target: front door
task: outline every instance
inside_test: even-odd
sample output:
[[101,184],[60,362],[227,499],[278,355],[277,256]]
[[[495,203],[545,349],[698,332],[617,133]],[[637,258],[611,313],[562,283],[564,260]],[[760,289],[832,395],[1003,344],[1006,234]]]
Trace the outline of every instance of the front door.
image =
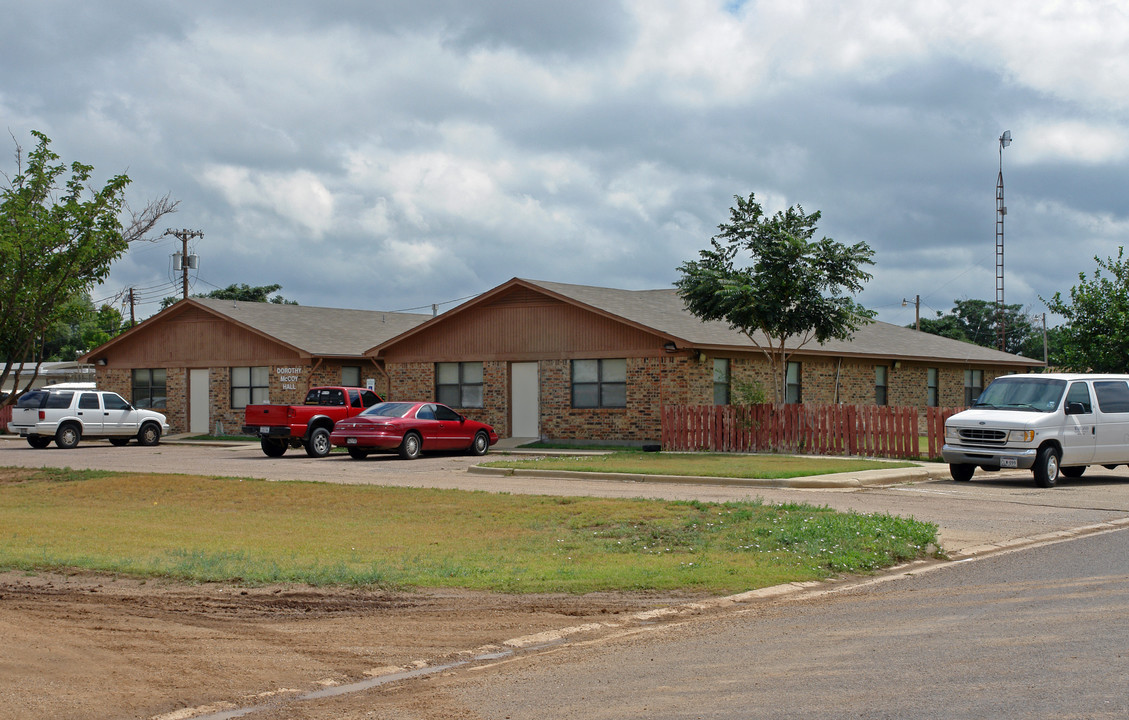
[[207,434],[212,431],[209,427],[210,422],[209,383],[209,369],[190,369],[189,431],[195,434]]
[[539,418],[539,387],[538,366],[537,362],[511,363],[511,410],[512,416],[511,437],[536,438],[540,437]]

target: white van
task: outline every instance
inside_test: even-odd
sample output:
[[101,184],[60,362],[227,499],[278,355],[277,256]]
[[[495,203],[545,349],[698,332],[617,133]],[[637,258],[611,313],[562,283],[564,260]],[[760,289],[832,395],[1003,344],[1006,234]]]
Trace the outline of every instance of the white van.
[[1111,469],[1119,464],[1129,464],[1129,375],[1065,374],[1050,373],[1000,376],[988,386],[970,409],[952,416],[946,422],[942,455],[954,480],[969,481],[977,467],[986,470],[1009,468],[1031,469],[1038,487],[1054,487],[1060,474],[1073,478],[1081,476],[1088,465],[1101,465]]

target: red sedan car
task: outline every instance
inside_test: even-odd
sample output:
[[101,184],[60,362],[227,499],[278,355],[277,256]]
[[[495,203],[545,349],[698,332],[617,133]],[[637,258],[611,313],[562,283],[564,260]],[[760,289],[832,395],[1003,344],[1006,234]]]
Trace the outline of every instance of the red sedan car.
[[466,450],[475,455],[486,455],[490,446],[498,442],[498,435],[491,426],[465,417],[445,405],[431,402],[384,402],[372,406],[358,415],[338,422],[330,435],[332,445],[345,447],[353,459],[361,459],[373,452],[398,452],[403,459],[415,459],[424,451],[451,451]]

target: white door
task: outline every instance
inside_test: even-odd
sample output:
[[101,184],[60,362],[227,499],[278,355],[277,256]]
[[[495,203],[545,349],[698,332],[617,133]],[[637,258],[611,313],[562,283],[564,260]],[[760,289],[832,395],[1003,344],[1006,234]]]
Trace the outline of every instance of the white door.
[[511,364],[512,429],[511,437],[535,438],[540,436],[539,421],[539,389],[538,366],[536,362]]
[[207,434],[211,432],[210,423],[210,416],[209,369],[190,369],[189,431],[195,434]]

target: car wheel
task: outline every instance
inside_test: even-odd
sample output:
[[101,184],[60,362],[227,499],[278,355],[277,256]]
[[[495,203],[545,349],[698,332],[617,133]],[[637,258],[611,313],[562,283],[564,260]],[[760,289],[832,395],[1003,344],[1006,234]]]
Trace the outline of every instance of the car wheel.
[[1062,475],[1069,478],[1080,478],[1084,473],[1087,466],[1076,466],[1072,467],[1067,467],[1061,468]]
[[309,457],[318,458],[324,457],[329,454],[331,447],[329,430],[322,428],[316,428],[312,432],[308,441],[305,445],[306,452]]
[[29,436],[27,439],[28,444],[35,449],[44,449],[49,445],[52,439],[50,437],[36,436]]
[[113,445],[118,447],[128,445],[130,438],[125,438],[115,437],[108,440]]
[[141,428],[137,437],[139,444],[143,446],[155,446],[159,444],[161,436],[161,431],[160,427],[153,423],[146,423]]
[[413,432],[411,432],[405,435],[399,448],[399,457],[410,460],[418,458],[421,453],[421,439],[419,435]]
[[62,449],[71,449],[77,446],[81,439],[81,431],[79,427],[71,422],[58,427],[55,437],[56,446]]
[[262,451],[269,457],[281,457],[286,451],[289,444],[284,440],[264,438],[260,442]]
[[971,480],[975,471],[975,466],[970,464],[949,464],[950,476],[956,481],[961,482],[966,482]]
[[486,455],[490,446],[488,434],[480,430],[475,436],[470,449],[471,454],[477,456],[482,456]]
[[1053,446],[1045,446],[1039,450],[1033,470],[1036,486],[1044,488],[1050,488],[1056,485],[1059,474],[1059,454]]
[[347,451],[351,458],[358,460],[363,460],[369,455],[369,451],[360,448],[352,447],[348,447]]

